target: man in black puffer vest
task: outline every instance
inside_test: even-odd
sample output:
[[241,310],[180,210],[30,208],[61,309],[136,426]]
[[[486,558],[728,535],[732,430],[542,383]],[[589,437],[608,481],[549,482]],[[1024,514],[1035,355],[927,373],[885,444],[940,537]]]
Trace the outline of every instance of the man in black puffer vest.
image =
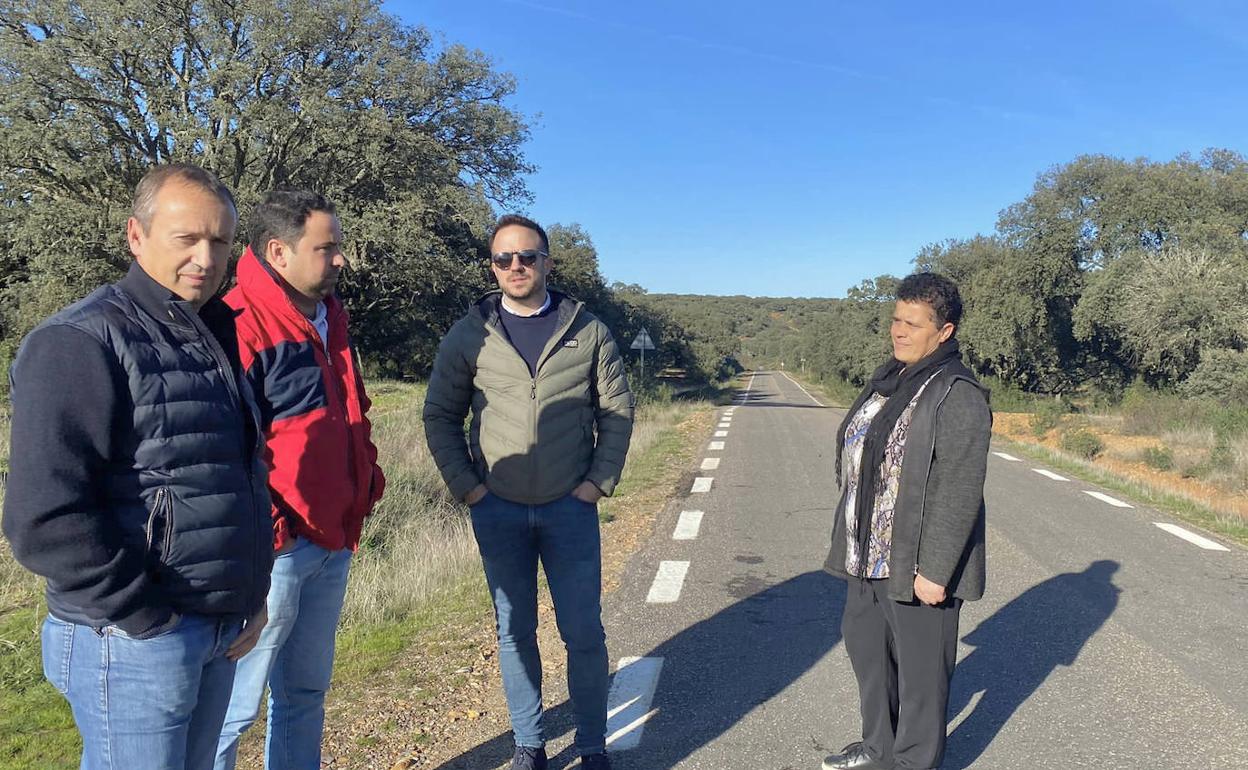
[[11,371],[12,455],[2,526],[18,562],[46,579],[49,612],[42,629],[44,675],[69,701],[83,741],[82,768],[210,768],[233,682],[235,661],[253,646],[265,621],[265,602],[273,557],[269,498],[255,399],[240,372],[231,311],[215,295],[225,275],[238,218],[230,192],[211,174],[191,165],[172,165],[151,169],[138,185],[126,236],[135,260],[126,277],[47,319],[25,339]]

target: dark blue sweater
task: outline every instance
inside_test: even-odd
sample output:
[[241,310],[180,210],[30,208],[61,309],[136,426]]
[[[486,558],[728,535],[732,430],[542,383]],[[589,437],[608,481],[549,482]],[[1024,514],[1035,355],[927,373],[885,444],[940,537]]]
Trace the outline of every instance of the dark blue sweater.
[[535,376],[541,354],[558,327],[558,310],[559,300],[552,291],[548,307],[541,314],[526,317],[514,315],[501,306],[500,297],[499,318],[502,326],[512,344],[528,365],[531,376]]

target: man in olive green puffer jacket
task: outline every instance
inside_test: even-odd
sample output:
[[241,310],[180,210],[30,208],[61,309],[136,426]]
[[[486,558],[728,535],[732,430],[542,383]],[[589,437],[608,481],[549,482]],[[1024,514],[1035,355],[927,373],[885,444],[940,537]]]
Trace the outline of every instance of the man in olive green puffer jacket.
[[[552,266],[546,234],[537,223],[514,214],[501,217],[491,238],[492,270],[501,290],[484,296],[454,325],[439,347],[422,415],[431,452],[452,494],[470,505],[472,523],[496,610],[500,664],[516,745],[511,770],[543,770],[546,766],[542,728],[541,667],[537,641],[537,561],[542,561],[568,657],[568,684],[577,722],[576,744],[585,770],[610,768],[605,752],[608,660],[600,614],[601,562],[596,500],[612,493],[622,471],[632,430],[633,404],[619,350],[608,329],[579,302],[545,287]],[[467,438],[462,427],[469,412],[473,416]]]

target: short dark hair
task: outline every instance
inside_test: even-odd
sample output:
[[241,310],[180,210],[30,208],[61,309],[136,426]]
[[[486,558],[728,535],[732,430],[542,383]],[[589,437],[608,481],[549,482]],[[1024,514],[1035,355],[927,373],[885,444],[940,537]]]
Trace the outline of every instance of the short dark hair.
[[195,165],[187,163],[173,163],[155,166],[147,171],[136,186],[132,209],[132,215],[139,223],[145,233],[149,232],[151,223],[155,213],[156,197],[165,184],[170,180],[175,179],[199,188],[214,195],[229,206],[237,219],[237,207],[230,191],[215,174]]
[[549,253],[549,242],[545,230],[535,221],[519,214],[506,214],[498,219],[490,233],[489,242],[491,253],[493,249],[493,243],[498,232],[506,226],[519,226],[527,228],[537,233],[540,237],[542,250]]
[[322,212],[336,216],[336,207],[321,194],[306,190],[278,190],[270,191],[252,211],[249,223],[249,246],[257,257],[264,259],[268,242],[273,239],[292,245],[302,237],[306,223],[312,212]]
[[896,290],[896,299],[900,301],[925,303],[931,307],[938,327],[943,327],[946,322],[958,327],[963,314],[963,306],[958,287],[952,280],[940,274],[929,272],[920,272],[908,276],[901,281]]

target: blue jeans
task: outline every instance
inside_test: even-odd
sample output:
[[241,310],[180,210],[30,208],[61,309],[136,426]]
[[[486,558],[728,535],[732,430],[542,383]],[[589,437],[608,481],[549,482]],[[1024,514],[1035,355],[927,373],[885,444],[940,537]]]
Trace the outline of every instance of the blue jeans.
[[212,766],[214,752],[230,695],[236,665],[223,655],[242,628],[242,623],[195,615],[184,616],[173,628],[148,639],[134,639],[113,625],[97,630],[88,626],[70,623],[49,615],[42,624],[42,658],[45,677],[68,701],[83,742],[81,770],[206,770]]
[[231,770],[235,765],[239,737],[256,721],[266,684],[269,688],[265,760],[267,770],[301,770],[320,767],[325,697],[331,682],[336,628],[346,592],[351,550],[329,551],[301,537],[292,550],[275,557],[267,603],[269,620],[254,648],[239,661],[233,692],[217,749],[216,770]]
[[577,727],[575,744],[581,755],[602,752],[605,748],[608,677],[608,657],[601,617],[601,552],[597,506],[569,496],[541,505],[522,505],[489,494],[471,508],[471,519],[495,609],[499,643],[499,661],[516,745],[543,747],[541,663],[537,641],[537,565],[540,558],[554,605],[557,625],[567,652],[567,678]]

